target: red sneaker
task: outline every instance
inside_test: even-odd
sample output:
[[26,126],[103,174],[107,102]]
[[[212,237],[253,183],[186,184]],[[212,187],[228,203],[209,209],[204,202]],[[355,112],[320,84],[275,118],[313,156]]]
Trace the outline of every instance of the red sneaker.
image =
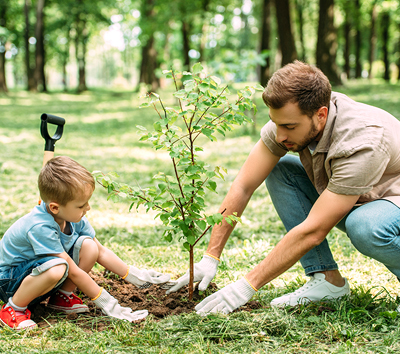
[[83,304],[82,300],[73,293],[69,296],[68,296],[58,291],[51,296],[47,303],[47,307],[69,314],[74,313],[80,313],[89,312],[89,308]]
[[6,304],[4,304],[0,311],[0,321],[2,325],[8,326],[13,329],[17,330],[21,330],[35,327],[38,325],[30,319],[31,313],[27,308],[22,315],[17,315],[13,308],[9,306],[5,308]]

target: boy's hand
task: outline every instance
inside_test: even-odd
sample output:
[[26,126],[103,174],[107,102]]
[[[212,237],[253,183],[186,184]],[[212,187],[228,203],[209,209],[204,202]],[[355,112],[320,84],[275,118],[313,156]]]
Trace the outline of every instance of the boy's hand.
[[130,308],[120,306],[117,300],[113,297],[103,288],[100,295],[97,299],[93,300],[96,306],[100,308],[104,314],[113,317],[120,319],[126,320],[131,322],[139,320],[145,318],[148,314],[148,310],[142,310],[133,312]]
[[[173,285],[174,285],[174,282],[169,282],[170,278],[170,274],[164,274],[151,269],[149,270],[143,269],[139,269],[133,266],[129,266],[129,272],[125,279],[127,281],[140,288],[140,289],[144,289],[149,287],[153,284],[160,284],[162,288],[166,288],[167,289]],[[172,285],[167,285],[170,284]]]

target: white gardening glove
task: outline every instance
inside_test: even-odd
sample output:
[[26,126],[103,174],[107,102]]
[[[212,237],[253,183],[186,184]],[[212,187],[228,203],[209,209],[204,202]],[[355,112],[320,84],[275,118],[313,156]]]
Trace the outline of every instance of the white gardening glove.
[[100,295],[97,299],[93,300],[96,306],[100,308],[105,315],[121,319],[130,321],[130,322],[139,320],[145,318],[148,314],[148,310],[143,310],[132,312],[132,309],[125,307],[120,306],[117,300],[113,297],[103,288]]
[[[201,261],[194,264],[194,282],[201,281],[198,287],[199,291],[204,291],[208,286],[214,277],[217,271],[219,261],[207,255],[204,255]],[[185,274],[178,279],[173,287],[166,292],[166,294],[177,291],[181,288],[189,283],[190,273],[189,275],[189,269]]]
[[133,266],[129,266],[129,270],[128,275],[124,279],[134,285],[141,289],[149,288],[153,284],[165,284],[167,289],[171,286],[166,286],[170,283],[174,284],[173,282],[169,282],[170,278],[170,274],[164,274],[156,271],[152,269],[148,270],[144,269],[139,269]]
[[211,295],[206,298],[195,307],[197,314],[204,315],[217,312],[227,314],[233,311],[248,302],[256,292],[246,279],[242,277],[242,279],[230,284],[217,292]]

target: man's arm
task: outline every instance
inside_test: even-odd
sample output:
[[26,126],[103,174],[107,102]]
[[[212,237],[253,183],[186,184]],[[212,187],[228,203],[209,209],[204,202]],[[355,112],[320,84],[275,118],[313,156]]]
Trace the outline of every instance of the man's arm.
[[[241,216],[254,192],[266,178],[275,166],[279,160],[278,156],[274,155],[260,139],[255,145],[234,181],[218,212],[224,211],[223,215],[232,215],[235,211],[239,217]],[[214,225],[207,250],[209,254],[219,258],[226,243],[235,226],[231,226],[224,220],[221,225]]]
[[309,251],[323,241],[329,232],[351,209],[357,201],[360,196],[352,195],[341,195],[325,190],[318,199],[311,210],[306,220],[288,232],[284,237],[260,264],[245,276],[253,286],[258,289],[264,285],[277,277],[291,267],[303,256]]

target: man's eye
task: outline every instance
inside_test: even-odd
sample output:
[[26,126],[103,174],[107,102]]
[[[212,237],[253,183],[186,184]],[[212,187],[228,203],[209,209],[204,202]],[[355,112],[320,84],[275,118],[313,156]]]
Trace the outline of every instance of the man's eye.
[[294,127],[285,127],[289,130],[294,130],[296,128]]

